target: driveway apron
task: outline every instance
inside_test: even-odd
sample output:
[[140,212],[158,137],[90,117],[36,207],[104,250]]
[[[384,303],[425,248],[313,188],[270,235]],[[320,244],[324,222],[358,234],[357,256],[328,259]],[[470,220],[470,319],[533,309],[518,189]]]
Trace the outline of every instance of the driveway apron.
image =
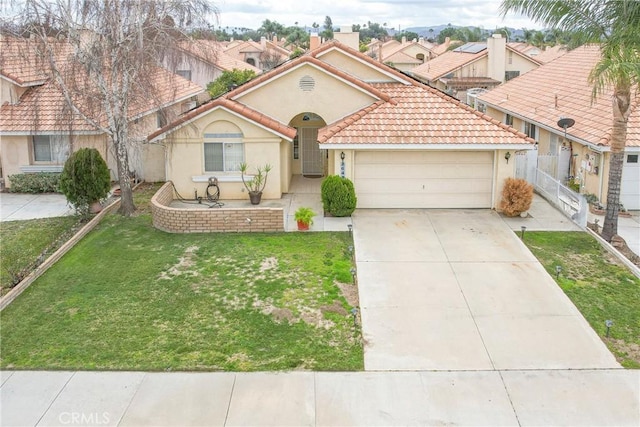
[[501,370],[524,369],[591,369],[620,367],[613,356],[574,306],[517,236],[495,212],[486,210],[357,210],[354,216],[354,236],[365,350],[365,370]]

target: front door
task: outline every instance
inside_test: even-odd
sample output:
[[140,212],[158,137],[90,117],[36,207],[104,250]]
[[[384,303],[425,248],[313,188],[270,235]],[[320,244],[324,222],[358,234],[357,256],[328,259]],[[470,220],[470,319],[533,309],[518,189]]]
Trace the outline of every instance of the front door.
[[302,175],[321,176],[324,174],[324,166],[325,150],[321,150],[317,141],[318,128],[301,127],[303,128],[299,128],[299,139],[301,146]]

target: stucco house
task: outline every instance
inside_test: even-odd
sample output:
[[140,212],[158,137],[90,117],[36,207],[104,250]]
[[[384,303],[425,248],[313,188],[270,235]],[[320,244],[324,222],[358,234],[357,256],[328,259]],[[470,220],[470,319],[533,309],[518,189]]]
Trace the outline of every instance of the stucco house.
[[[59,87],[52,78],[49,68],[39,52],[38,45],[32,40],[3,37],[0,42],[0,158],[4,187],[11,188],[9,176],[22,173],[49,172],[60,172],[71,151],[86,147],[97,148],[112,171],[112,178],[116,178],[115,158],[110,149],[107,135],[70,110]],[[133,122],[130,127],[131,143],[129,152],[131,168],[139,178],[151,181],[164,180],[164,150],[160,147],[143,143],[146,135],[195,105],[194,100],[204,89],[159,67],[149,76],[149,80],[156,90],[147,95],[156,97],[151,102],[149,98],[132,100],[130,110]],[[91,99],[88,92],[83,91],[76,94],[76,101],[88,107],[83,110],[98,123],[104,123],[106,117],[99,104]],[[56,46],[56,60],[63,68],[71,53],[71,46],[60,41]],[[76,79],[82,79],[81,75],[74,73]]]
[[246,162],[251,170],[266,163],[272,165],[263,199],[278,198],[289,191],[293,175],[322,177],[331,174],[345,175],[354,182],[360,208],[493,208],[498,207],[503,180],[514,175],[513,162],[508,163],[506,153],[534,149],[533,140],[522,133],[465,105],[457,100],[359,52],[357,38],[348,33],[335,32],[336,39],[284,64],[197,108],[148,136],[148,143],[166,146],[166,176],[183,196],[204,193],[209,177],[218,178],[222,199],[249,199],[240,180],[239,163]]
[[474,42],[468,43],[446,52],[410,71],[413,76],[426,82],[430,85],[444,91],[461,100],[467,102],[466,95],[469,89],[489,89],[497,86],[511,79],[524,74],[542,65],[535,57],[528,56],[506,43],[506,39],[499,34],[495,34],[485,42]]
[[276,39],[272,41],[263,36],[259,43],[252,40],[244,41],[234,41],[228,44],[224,50],[225,53],[231,57],[251,65],[263,71],[268,71],[289,58],[291,51],[281,46]]
[[164,64],[168,69],[184,78],[193,82],[205,89],[209,83],[221,76],[224,71],[232,71],[233,69],[244,70],[253,70],[257,75],[263,71],[259,68],[254,66],[227,53],[225,44],[219,42],[214,40],[193,40],[192,42],[183,44],[175,59],[170,57],[165,59]]
[[[588,83],[588,75],[600,58],[599,46],[591,45],[577,48],[527,74],[479,96],[477,100],[485,105],[487,114],[522,131],[537,141],[539,153],[557,155],[562,150],[569,151],[571,159],[566,171],[561,171],[561,180],[573,176],[580,187],[580,192],[594,194],[605,203],[608,184],[610,141],[613,115],[611,97],[613,93],[612,88],[592,101],[592,85]],[[628,123],[620,202],[628,209],[640,209],[640,112],[637,95],[634,100]],[[566,129],[566,140],[564,129],[558,126],[560,118],[569,118],[575,121],[574,125]]]
[[394,68],[403,71],[409,71],[434,57],[430,49],[433,45],[423,39],[408,41],[406,37],[402,37],[401,42],[394,39],[385,42],[373,39],[367,46],[368,49],[366,53],[371,57],[387,64],[392,64]]

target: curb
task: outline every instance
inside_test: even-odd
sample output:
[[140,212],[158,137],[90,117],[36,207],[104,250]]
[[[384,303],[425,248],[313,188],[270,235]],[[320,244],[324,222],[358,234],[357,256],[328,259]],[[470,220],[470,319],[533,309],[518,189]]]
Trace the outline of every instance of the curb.
[[617,257],[636,277],[640,278],[640,269],[621,253],[605,240],[598,234],[592,230],[586,227],[586,231],[590,234],[599,242],[601,246],[613,255]]
[[86,224],[73,236],[66,242],[55,252],[0,299],[0,311],[4,310],[8,305],[12,302],[38,278],[53,265],[72,248],[102,220],[102,218],[115,209],[120,205],[121,199],[119,198],[106,207]]

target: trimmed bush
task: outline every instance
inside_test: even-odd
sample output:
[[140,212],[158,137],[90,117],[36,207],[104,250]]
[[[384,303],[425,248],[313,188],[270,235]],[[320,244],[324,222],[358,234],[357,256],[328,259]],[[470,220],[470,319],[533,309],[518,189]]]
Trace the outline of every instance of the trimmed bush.
[[94,148],[82,148],[73,153],[66,161],[61,177],[60,184],[60,190],[64,194],[71,205],[73,205],[78,213],[86,215],[89,211],[89,206],[94,203],[106,197],[110,189],[110,174],[106,163],[98,151]]
[[28,173],[11,175],[8,177],[11,183],[10,192],[15,193],[33,193],[31,194],[43,193],[60,192],[59,188],[61,175],[60,173],[42,172],[38,173]]
[[533,198],[533,186],[523,179],[515,178],[507,178],[505,181],[502,193],[502,199],[500,207],[504,214],[510,217],[514,217],[530,209]]
[[321,195],[324,211],[334,216],[339,217],[350,216],[356,208],[357,199],[355,194],[355,190],[353,184],[349,179],[341,177],[337,175],[331,175],[324,179],[321,186]]

